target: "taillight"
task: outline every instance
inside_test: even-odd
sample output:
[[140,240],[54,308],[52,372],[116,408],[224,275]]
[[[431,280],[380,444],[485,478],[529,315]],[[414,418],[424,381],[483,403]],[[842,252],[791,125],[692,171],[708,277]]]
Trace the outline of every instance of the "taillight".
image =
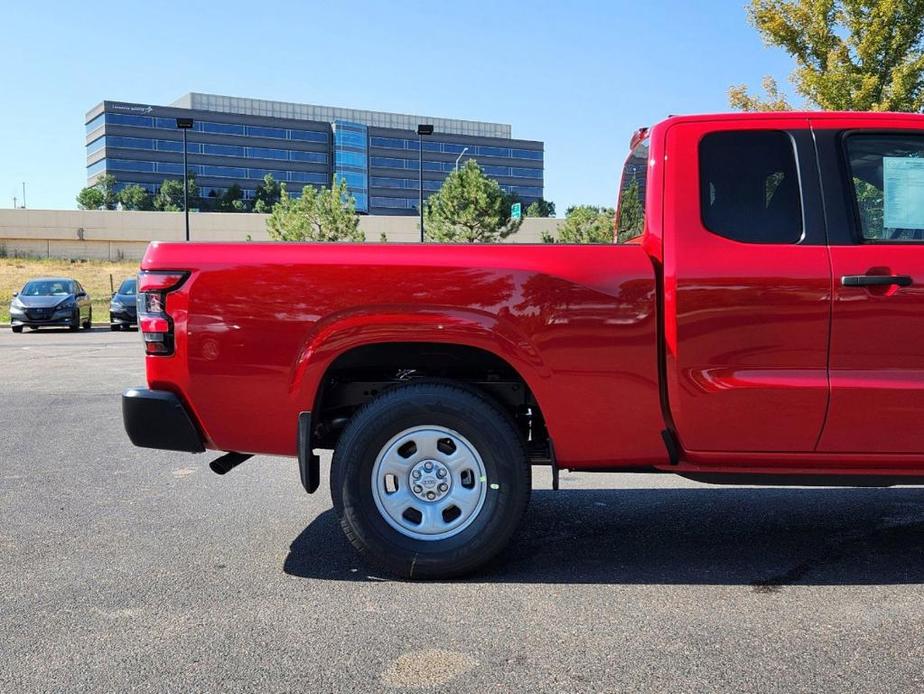
[[137,303],[139,327],[142,334],[147,355],[171,355],[174,349],[174,329],[173,322],[166,311],[166,294],[178,288],[186,278],[189,273],[168,271],[163,272],[151,271],[141,271],[138,276],[138,286]]

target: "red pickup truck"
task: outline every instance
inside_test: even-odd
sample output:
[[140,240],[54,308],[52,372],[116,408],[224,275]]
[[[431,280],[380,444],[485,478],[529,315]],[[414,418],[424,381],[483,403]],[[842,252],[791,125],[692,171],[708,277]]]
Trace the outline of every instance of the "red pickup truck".
[[255,453],[298,457],[303,487],[312,493],[320,482],[318,449],[334,449],[330,478],[334,507],[352,544],[390,571],[409,577],[451,576],[470,571],[500,552],[516,528],[531,493],[530,465],[551,465],[556,487],[558,470],[662,472],[715,483],[883,485],[924,482],[924,115],[788,113],[673,117],[636,134],[623,174],[616,223],[622,242],[610,245],[150,244],[139,277],[139,320],[146,346],[147,387],[123,395],[124,426],[135,445],[182,451],[226,451],[212,467],[221,473]]

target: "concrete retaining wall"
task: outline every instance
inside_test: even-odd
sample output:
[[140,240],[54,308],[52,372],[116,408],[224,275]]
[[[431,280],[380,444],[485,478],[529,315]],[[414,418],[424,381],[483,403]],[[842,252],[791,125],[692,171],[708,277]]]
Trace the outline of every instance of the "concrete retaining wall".
[[[184,214],[174,212],[153,212],[8,209],[0,211],[0,254],[82,259],[119,260],[139,260],[150,240],[179,241],[185,237]],[[267,215],[251,213],[191,213],[190,218],[191,241],[215,242],[220,241],[269,241],[265,228]],[[415,242],[419,235],[417,218],[405,216],[369,216],[360,218],[360,226],[369,242],[378,242],[384,232],[388,242]],[[554,233],[562,220],[527,218],[519,231],[506,241],[516,243],[539,243],[544,232]]]

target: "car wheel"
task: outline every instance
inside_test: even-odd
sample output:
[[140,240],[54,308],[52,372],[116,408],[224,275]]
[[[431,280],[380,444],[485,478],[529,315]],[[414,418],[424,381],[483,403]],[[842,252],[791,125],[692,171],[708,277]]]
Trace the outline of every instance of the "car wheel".
[[110,327],[111,331],[120,331],[122,326],[118,324],[110,324]]
[[68,327],[72,331],[76,331],[80,329],[81,318],[80,315],[79,308],[75,308],[74,313],[72,317],[71,322]]
[[17,326],[11,326],[12,332],[15,333],[21,333],[23,332],[23,328],[22,324]]
[[87,320],[82,324],[83,329],[87,330],[91,329],[92,325],[92,309],[91,307],[88,313]]
[[531,475],[523,442],[510,417],[477,391],[442,383],[421,383],[392,388],[355,413],[338,441],[331,469],[331,491],[335,509],[347,538],[358,550],[391,573],[408,578],[444,578],[468,573],[489,561],[504,548],[519,523],[530,497]]

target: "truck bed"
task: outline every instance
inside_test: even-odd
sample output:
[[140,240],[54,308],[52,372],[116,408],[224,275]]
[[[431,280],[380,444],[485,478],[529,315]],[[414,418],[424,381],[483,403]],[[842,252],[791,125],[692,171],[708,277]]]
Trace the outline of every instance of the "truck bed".
[[297,413],[311,409],[328,368],[337,358],[358,347],[382,343],[454,343],[484,350],[507,362],[524,379],[544,415],[560,466],[578,469],[657,464],[666,460],[659,393],[656,281],[652,263],[640,246],[323,244],[188,244],[152,243],[142,262],[142,270],[185,270],[191,274],[179,290],[168,295],[168,309],[176,329],[176,353],[170,357],[147,356],[149,387],[176,391],[192,413],[210,449],[295,456]]

